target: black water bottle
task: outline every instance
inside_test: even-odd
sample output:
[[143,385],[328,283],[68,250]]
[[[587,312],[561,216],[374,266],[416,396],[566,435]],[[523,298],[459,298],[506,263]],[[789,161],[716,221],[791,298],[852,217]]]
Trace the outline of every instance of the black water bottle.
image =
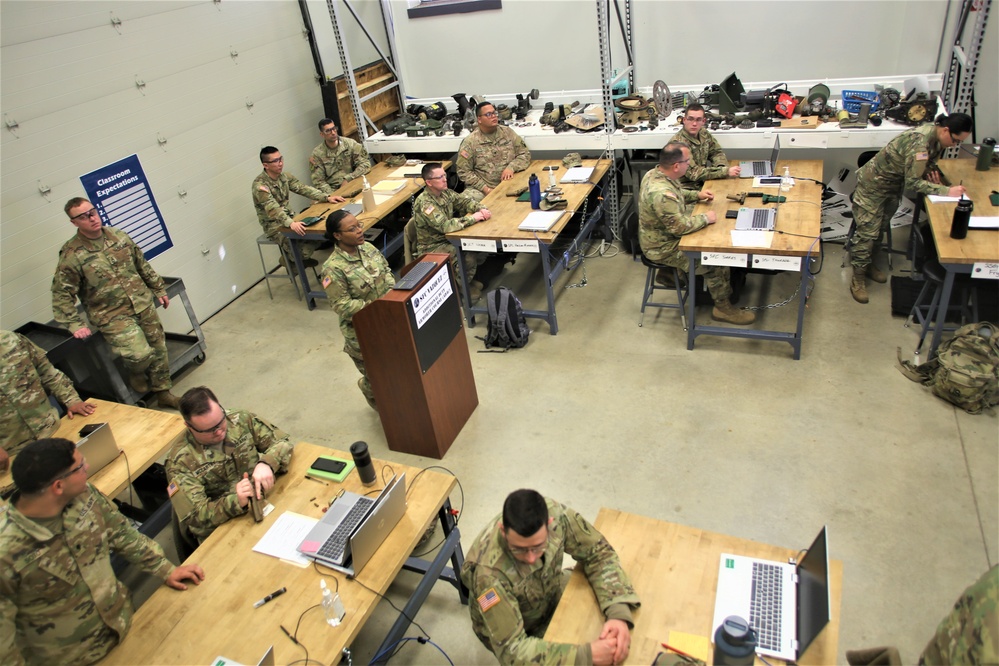
[[369,486],[375,483],[376,475],[366,442],[361,441],[357,441],[350,446],[350,451],[352,456],[360,478],[364,485]]
[[753,666],[755,659],[755,650],[757,642],[756,634],[747,621],[737,616],[728,616],[718,627],[714,636],[715,647],[713,660],[715,665],[734,666]]
[[982,140],[979,150],[976,166],[976,171],[988,171],[990,168],[995,148],[996,142],[995,138],[986,138]]
[[952,227],[950,233],[950,237],[954,239],[962,239],[966,238],[968,232],[971,213],[973,209],[973,202],[962,195],[957,205],[953,216]]

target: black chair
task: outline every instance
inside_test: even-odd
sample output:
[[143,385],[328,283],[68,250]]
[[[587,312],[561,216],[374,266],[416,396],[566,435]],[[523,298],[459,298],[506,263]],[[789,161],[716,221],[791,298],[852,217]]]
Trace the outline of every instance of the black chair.
[[171,516],[172,534],[175,546],[181,563],[187,560],[199,545],[197,540],[185,526],[181,524],[175,511],[171,510]]
[[[639,256],[642,262],[647,268],[647,275],[644,288],[639,326],[642,327],[644,322],[644,314],[647,307],[652,307],[672,309],[679,309],[683,329],[687,330],[685,311],[685,306],[687,295],[687,288],[681,281],[681,272],[674,267],[655,262],[649,259],[639,250]],[[674,287],[668,287],[657,284],[655,280],[657,272],[661,270],[672,271],[674,282]],[[676,302],[651,301],[656,290],[675,291],[676,295]]]
[[[912,277],[916,280],[922,280],[924,284],[904,325],[909,328],[915,319],[921,326],[919,341],[914,353],[918,356],[936,314],[942,292],[942,287],[946,274],[946,269],[939,263],[937,251],[930,232],[926,225],[913,225],[910,236],[909,255],[912,262]],[[947,308],[947,312],[956,311],[960,316],[962,326],[969,321],[979,321],[978,293],[973,279],[967,275],[955,275],[951,301]],[[959,326],[945,326],[943,331],[955,331]],[[952,296],[956,293],[960,293],[960,299],[956,303]],[[969,300],[971,305],[970,312],[968,306]],[[930,300],[926,302],[928,295]]]

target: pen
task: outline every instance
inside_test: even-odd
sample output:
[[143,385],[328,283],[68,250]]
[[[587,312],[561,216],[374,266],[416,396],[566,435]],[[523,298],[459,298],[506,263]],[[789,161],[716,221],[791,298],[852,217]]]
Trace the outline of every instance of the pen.
[[312,480],[318,483],[320,483],[324,485],[329,485],[329,484],[323,481],[307,475],[306,476],[307,479]]
[[270,601],[276,597],[286,592],[286,588],[283,587],[266,596],[252,605],[254,608],[258,608]]
[[675,653],[683,657],[686,657],[692,659],[696,659],[694,656],[673,647],[665,643],[661,643],[662,647]]
[[279,625],[283,632],[296,644],[298,644],[298,642],[288,631],[283,625]]

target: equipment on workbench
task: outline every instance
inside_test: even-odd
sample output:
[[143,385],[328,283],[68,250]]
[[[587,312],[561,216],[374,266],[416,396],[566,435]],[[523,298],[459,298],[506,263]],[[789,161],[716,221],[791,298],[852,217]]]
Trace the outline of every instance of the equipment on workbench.
[[737,202],[741,204],[745,203],[746,198],[762,198],[762,203],[786,203],[786,197],[782,196],[772,195],[761,192],[741,192],[737,194],[730,194],[725,197],[728,199]]

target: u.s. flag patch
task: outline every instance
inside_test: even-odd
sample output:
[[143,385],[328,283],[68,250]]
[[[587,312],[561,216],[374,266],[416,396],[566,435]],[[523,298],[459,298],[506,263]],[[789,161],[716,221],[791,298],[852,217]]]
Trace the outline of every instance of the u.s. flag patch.
[[481,611],[486,611],[500,601],[500,599],[494,588],[491,588],[477,598]]
[[168,486],[167,490],[168,492],[168,497],[172,497],[179,489],[179,488],[176,482],[171,482]]

